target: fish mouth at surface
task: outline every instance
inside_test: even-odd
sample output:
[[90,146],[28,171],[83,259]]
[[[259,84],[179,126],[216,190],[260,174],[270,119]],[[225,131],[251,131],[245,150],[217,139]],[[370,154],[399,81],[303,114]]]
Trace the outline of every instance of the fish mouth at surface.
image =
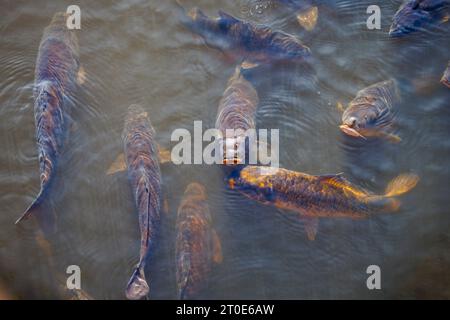
[[339,126],[340,130],[346,134],[350,136],[357,137],[361,138],[366,139],[364,136],[355,129],[346,124],[343,124]]

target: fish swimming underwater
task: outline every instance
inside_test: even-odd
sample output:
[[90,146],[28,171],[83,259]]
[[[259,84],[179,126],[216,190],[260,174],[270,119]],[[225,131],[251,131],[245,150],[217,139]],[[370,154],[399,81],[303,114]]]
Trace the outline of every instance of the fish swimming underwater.
[[311,219],[306,226],[307,235],[310,240],[314,238],[317,231],[318,218],[350,218],[354,219],[367,218],[373,213],[380,212],[393,212],[399,208],[400,202],[395,197],[405,193],[415,187],[419,179],[415,174],[403,174],[392,180],[388,185],[383,195],[376,195],[352,184],[340,175],[330,175],[316,176],[274,167],[252,166],[246,166],[241,171],[237,171],[230,176],[228,181],[230,188],[236,190],[245,196],[264,204],[272,205],[278,208],[295,211],[302,217]]
[[[241,66],[237,66],[233,75],[228,81],[228,85],[219,103],[215,128],[221,131],[223,137],[219,142],[223,151],[223,164],[240,164],[244,162],[243,156],[245,156],[245,145],[246,139],[245,132],[250,129],[255,129],[255,119],[256,109],[259,102],[258,95],[254,87],[241,73]],[[226,137],[226,130],[236,130],[234,137]]]
[[242,21],[220,10],[218,18],[211,18],[207,16],[198,8],[194,8],[185,14],[184,23],[190,30],[200,35],[208,45],[215,48],[230,54],[252,65],[282,61],[303,61],[310,56],[310,49],[306,46],[295,36],[279,31],[275,31],[267,27],[253,24],[253,23]]
[[397,136],[389,132],[392,126],[394,117],[392,109],[394,104],[398,102],[400,99],[396,82],[392,79],[387,81],[379,82],[359,91],[354,99],[350,102],[349,107],[343,110],[342,119],[342,125],[340,125],[340,129],[349,136],[366,138],[369,137],[382,137],[394,142],[399,142],[401,139]]
[[211,216],[207,202],[206,191],[204,187],[198,183],[190,183],[185,190],[184,196],[178,210],[176,226],[177,230],[176,247],[176,260],[177,266],[176,273],[178,296],[181,299],[191,299],[197,296],[206,283],[214,263],[221,263],[222,259],[221,245],[217,234],[215,230],[212,226]]
[[74,30],[66,29],[66,13],[56,13],[50,24],[45,30],[39,48],[35,71],[34,96],[34,108],[36,132],[35,131],[38,149],[38,156],[40,168],[40,191],[37,197],[16,222],[29,218],[33,213],[43,202],[52,184],[68,125],[67,113],[68,109],[67,99],[75,87],[80,71],[78,40]]
[[139,217],[139,221],[141,236],[140,258],[126,289],[126,297],[133,300],[145,297],[149,291],[149,287],[145,278],[145,264],[150,252],[153,247],[156,235],[160,222],[161,194],[161,175],[159,163],[157,146],[154,140],[154,130],[148,118],[146,113],[140,105],[131,105],[128,110],[123,135],[125,156],[129,181],[134,197]]
[[441,81],[442,85],[443,84],[449,88],[450,88],[450,60],[445,71],[440,81]]
[[416,31],[421,30],[435,24],[447,22],[450,16],[450,0],[409,0],[404,2],[404,3],[394,15],[392,24],[390,28],[389,35],[392,37],[401,37]]

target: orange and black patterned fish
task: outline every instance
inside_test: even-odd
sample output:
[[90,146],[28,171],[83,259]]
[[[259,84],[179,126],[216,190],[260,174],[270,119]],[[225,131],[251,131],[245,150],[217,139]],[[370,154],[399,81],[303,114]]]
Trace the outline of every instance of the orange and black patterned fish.
[[400,202],[395,197],[410,191],[417,183],[419,179],[415,174],[401,174],[389,183],[383,195],[376,195],[352,184],[340,175],[334,175],[316,176],[280,168],[256,166],[246,166],[240,171],[233,173],[229,178],[229,186],[249,198],[262,203],[297,212],[302,217],[313,219],[307,225],[308,238],[313,239],[317,230],[317,218],[336,218],[340,217],[357,219],[369,217],[373,212],[392,212],[399,208]]
[[181,203],[178,210],[176,226],[177,230],[176,247],[176,261],[177,265],[176,274],[178,295],[179,299],[191,299],[196,297],[208,282],[208,278],[214,263],[221,263],[222,259],[221,246],[220,241],[215,230],[212,226],[211,216],[207,202],[206,190],[200,183],[190,183],[186,189]]
[[400,98],[395,80],[389,80],[374,84],[358,92],[356,97],[350,103],[348,107],[343,111],[342,118],[342,124],[340,128],[344,133],[350,136],[366,138],[367,137],[383,137],[397,143],[401,139],[388,131],[392,128],[394,115],[392,110],[394,105]]
[[128,110],[123,134],[124,146],[124,151],[126,162],[129,181],[134,196],[136,207],[138,212],[141,237],[140,259],[126,288],[126,295],[128,299],[140,299],[146,296],[149,291],[149,287],[145,278],[144,270],[146,262],[155,240],[156,233],[160,223],[161,193],[161,174],[159,164],[158,151],[157,146],[154,140],[154,130],[148,118],[147,114],[140,105],[131,105]]
[[275,31],[267,27],[253,24],[249,22],[242,21],[223,11],[219,11],[219,17],[215,18],[211,18],[207,16],[198,8],[194,8],[185,15],[184,24],[190,29],[201,36],[208,45],[233,55],[254,64],[275,62],[276,61],[303,61],[310,56],[310,49],[301,42],[296,36],[279,31]]
[[[223,94],[219,104],[215,128],[221,131],[223,139],[219,143],[221,144],[221,148],[224,152],[223,159],[223,164],[241,164],[245,160],[241,158],[245,153],[245,143],[246,139],[245,132],[249,129],[255,129],[255,115],[257,106],[259,102],[258,96],[256,90],[249,81],[245,79],[241,72],[241,66],[237,66],[234,75],[228,80],[228,86]],[[236,130],[236,134],[231,137],[226,136],[227,129]],[[242,153],[237,152],[242,149]]]
[[450,88],[450,60],[448,64],[448,65],[441,79],[441,83]]
[[45,30],[40,45],[36,64],[34,90],[34,108],[38,156],[40,167],[40,191],[37,197],[16,223],[31,216],[34,210],[40,206],[47,194],[52,183],[67,128],[67,121],[66,114],[68,106],[65,102],[66,98],[70,96],[71,92],[74,88],[80,68],[79,62],[78,43],[75,31],[68,29],[66,25],[66,13],[56,13],[50,24]]

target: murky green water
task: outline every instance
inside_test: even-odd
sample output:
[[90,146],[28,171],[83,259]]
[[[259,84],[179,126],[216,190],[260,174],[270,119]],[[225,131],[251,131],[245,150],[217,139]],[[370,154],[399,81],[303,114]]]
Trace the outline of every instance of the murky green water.
[[[297,24],[292,10],[281,5],[250,10],[262,1],[186,1],[185,7],[198,6],[211,15],[222,9],[234,15],[298,35],[311,49],[314,58],[311,64],[261,68],[250,75],[259,95],[257,127],[280,129],[280,165],[285,168],[315,174],[344,172],[348,180],[380,193],[393,177],[402,172],[415,172],[422,178],[417,188],[402,198],[402,207],[397,214],[372,216],[369,220],[321,219],[316,241],[308,241],[297,215],[254,203],[226,188],[223,171],[219,167],[187,165],[162,167],[165,194],[169,204],[169,213],[163,217],[158,247],[147,269],[152,299],[176,299],[174,243],[176,211],[185,186],[194,180],[206,184],[214,224],[222,241],[224,262],[213,271],[209,287],[199,298],[317,299],[344,298],[380,299],[387,298],[450,298],[450,278],[449,143],[450,91],[438,82],[447,64],[450,45],[448,29],[414,35],[400,40],[388,39],[387,32],[393,15],[401,1],[381,1],[382,30],[366,30],[366,9],[373,1],[321,1],[317,27],[310,33]],[[214,127],[218,103],[235,66],[218,51],[207,47],[180,24],[180,16],[174,1],[134,1],[78,1],[82,14],[82,27],[79,32],[81,60],[87,73],[87,81],[78,92],[72,116],[76,123],[65,148],[49,206],[58,216],[58,232],[49,238],[56,271],[64,275],[67,265],[79,265],[82,273],[81,287],[96,299],[123,299],[125,285],[138,258],[139,242],[138,220],[126,175],[105,176],[107,168],[122,149],[121,134],[126,107],[139,102],[148,112],[161,145],[171,148],[170,135],[175,128],[192,129],[194,120],[202,120],[205,129]],[[37,51],[43,30],[55,12],[65,11],[71,1],[2,1],[0,27],[0,272],[0,289],[16,298],[64,298],[55,288],[47,258],[35,238],[36,227],[31,221],[17,227],[13,224],[39,191],[39,175],[34,130],[32,89]],[[382,142],[365,145],[347,143],[338,128],[340,115],[335,106],[337,101],[348,103],[361,88],[389,78],[398,79],[403,99],[396,107],[397,132],[403,141],[396,145]],[[379,265],[382,273],[382,289],[370,291],[366,286],[366,267],[373,264]]]

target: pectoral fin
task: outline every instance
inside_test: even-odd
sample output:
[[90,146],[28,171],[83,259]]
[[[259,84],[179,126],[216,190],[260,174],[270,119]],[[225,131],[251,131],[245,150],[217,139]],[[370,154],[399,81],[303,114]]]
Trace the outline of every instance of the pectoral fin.
[[77,77],[77,83],[80,85],[84,84],[86,80],[86,72],[83,66],[80,66],[78,70]]
[[163,148],[158,144],[158,152],[159,160],[160,164],[164,164],[170,162],[171,162],[171,153],[169,149]]
[[169,206],[168,201],[166,197],[164,197],[163,202],[163,210],[164,214],[168,215],[169,213]]
[[401,138],[397,135],[381,130],[377,129],[373,129],[371,130],[366,130],[365,132],[365,136],[367,137],[380,138],[388,140],[388,141],[393,143],[397,143],[401,142]]
[[223,259],[221,242],[214,228],[212,231],[213,251],[213,259],[214,263],[218,264],[222,263]]
[[305,230],[308,240],[313,241],[315,240],[318,228],[319,220],[318,218],[302,217],[302,218],[304,222],[304,226]]
[[345,109],[343,105],[339,100],[336,104],[336,107],[339,112],[343,113]]
[[259,66],[259,64],[257,63],[252,62],[248,60],[244,60],[241,64],[241,66],[240,64],[241,69],[246,70],[254,68]]
[[393,143],[397,143],[401,142],[402,139],[397,135],[389,133],[384,132],[380,132],[380,137],[386,139],[391,142]]
[[302,27],[308,31],[312,31],[315,27],[317,23],[318,17],[318,9],[316,6],[312,7],[311,7],[306,10],[304,10],[300,11],[297,15],[297,20]]
[[111,175],[120,172],[125,171],[127,167],[126,164],[125,157],[124,153],[120,153],[108,169],[107,171],[107,175]]

